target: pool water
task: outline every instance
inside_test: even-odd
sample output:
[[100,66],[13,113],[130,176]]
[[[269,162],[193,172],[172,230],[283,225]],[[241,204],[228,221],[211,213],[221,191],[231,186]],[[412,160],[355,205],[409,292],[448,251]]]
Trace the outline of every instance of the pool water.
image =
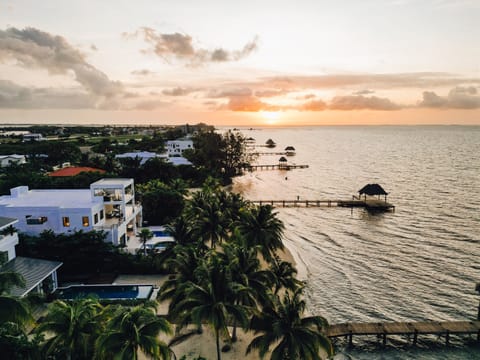
[[100,299],[118,300],[129,299],[149,299],[153,291],[153,285],[72,285],[67,287],[59,288],[54,293],[61,299],[67,299],[67,300],[87,297],[92,295]]
[[167,237],[171,235],[167,232],[167,231],[155,230],[151,232],[154,234],[154,237]]

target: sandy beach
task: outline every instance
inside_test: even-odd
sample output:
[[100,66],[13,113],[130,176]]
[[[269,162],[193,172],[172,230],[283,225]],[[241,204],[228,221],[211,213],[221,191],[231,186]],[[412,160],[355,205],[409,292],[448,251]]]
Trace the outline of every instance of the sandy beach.
[[[194,335],[183,342],[172,347],[172,348],[178,360],[185,355],[187,360],[202,356],[208,360],[214,359],[216,355],[215,337],[211,328],[204,326],[202,334]],[[253,352],[247,355],[246,352],[247,347],[255,336],[253,332],[245,332],[238,328],[237,333],[238,341],[234,343],[229,351],[222,354],[222,360],[252,360],[259,359],[258,352]],[[163,284],[167,277],[166,275],[119,275],[115,280],[115,284],[150,284],[159,287]],[[287,247],[282,251],[278,251],[278,254],[282,260],[290,262],[295,265],[294,258],[292,254]],[[168,302],[160,302],[156,312],[160,315],[166,315],[168,312]],[[171,340],[170,338],[161,337],[163,341],[167,342]],[[142,353],[138,359],[148,359]],[[221,347],[226,343],[222,340]]]

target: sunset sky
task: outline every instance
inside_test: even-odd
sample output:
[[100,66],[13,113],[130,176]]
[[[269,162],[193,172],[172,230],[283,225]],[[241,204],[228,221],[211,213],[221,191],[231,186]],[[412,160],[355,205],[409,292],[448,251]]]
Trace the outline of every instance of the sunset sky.
[[95,0],[72,1],[58,0],[0,0],[0,123],[171,124],[205,122],[216,125],[277,126],[339,124],[480,124],[480,0],[296,0],[245,0],[239,1],[203,0]]

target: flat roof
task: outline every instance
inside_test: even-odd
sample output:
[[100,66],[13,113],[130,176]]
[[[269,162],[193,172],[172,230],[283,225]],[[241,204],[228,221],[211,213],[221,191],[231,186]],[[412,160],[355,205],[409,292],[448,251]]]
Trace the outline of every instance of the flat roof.
[[133,183],[133,179],[129,178],[104,178],[106,179],[101,179],[91,184],[91,186],[97,187],[98,186],[118,186],[120,185],[127,186]]
[[9,225],[13,225],[13,224],[18,222],[18,219],[13,218],[3,217],[0,216],[0,229],[1,229]]
[[62,262],[22,257],[16,257],[1,267],[0,271],[5,272],[15,272],[21,274],[25,280],[26,286],[24,287],[14,287],[10,290],[10,294],[14,296],[19,296],[21,297],[25,295],[33,289],[63,264]]
[[90,208],[94,205],[98,204],[100,202],[93,200],[90,189],[50,189],[46,190],[30,190],[26,193],[22,194],[17,197],[13,197],[9,195],[0,196],[0,205],[15,207],[50,207],[73,208]]

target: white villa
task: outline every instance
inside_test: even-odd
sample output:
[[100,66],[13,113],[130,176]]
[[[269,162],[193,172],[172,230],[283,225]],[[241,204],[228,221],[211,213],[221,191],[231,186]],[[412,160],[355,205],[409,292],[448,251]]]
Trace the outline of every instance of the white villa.
[[29,133],[23,135],[23,142],[36,141],[41,141],[46,140],[43,136],[42,134],[38,133]]
[[137,152],[129,152],[121,154],[116,155],[115,157],[116,159],[129,158],[136,159],[136,158],[140,160],[140,165],[144,165],[148,160],[159,157],[163,157],[161,155],[151,152],[145,151],[139,152],[141,151]]
[[31,292],[42,293],[51,293],[58,287],[57,270],[62,264],[61,262],[22,257],[16,257],[15,247],[18,243],[18,235],[13,227],[17,225],[18,219],[0,217],[0,272],[15,272],[21,274],[25,281],[25,287],[14,287],[10,290],[10,294],[16,296],[23,297]]
[[184,151],[188,149],[193,149],[193,141],[188,139],[180,139],[176,140],[171,140],[167,141],[167,153],[169,157],[173,157],[182,156]]
[[25,155],[12,154],[10,155],[0,155],[0,167],[7,167],[14,163],[19,164],[24,164],[26,163],[26,159]]
[[105,231],[107,235],[106,239],[116,245],[125,245],[128,240],[128,232],[136,235],[137,226],[142,223],[142,207],[135,202],[134,185],[133,179],[102,179],[91,184],[89,189],[66,189],[30,190],[26,185],[10,189],[10,195],[0,196],[0,216],[19,219],[16,228],[20,231],[33,235],[38,234],[45,230],[51,230],[56,233],[68,233],[80,230],[87,231],[95,230]]

